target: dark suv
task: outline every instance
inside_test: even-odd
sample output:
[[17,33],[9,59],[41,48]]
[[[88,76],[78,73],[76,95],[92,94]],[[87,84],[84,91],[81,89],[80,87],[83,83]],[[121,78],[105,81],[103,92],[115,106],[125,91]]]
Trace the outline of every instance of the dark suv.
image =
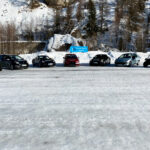
[[109,65],[111,60],[110,57],[105,54],[99,54],[95,56],[90,62],[90,66],[102,66]]
[[55,61],[51,58],[50,58],[46,55],[42,55],[38,56],[34,59],[32,61],[33,66],[42,67],[51,67],[52,65],[52,67],[56,65]]
[[148,67],[150,64],[150,56],[147,57],[149,58],[146,58],[144,63],[143,64],[144,67]]
[[2,68],[13,70],[16,69],[27,69],[29,66],[28,62],[19,56],[15,55],[0,55],[0,59],[2,66]]

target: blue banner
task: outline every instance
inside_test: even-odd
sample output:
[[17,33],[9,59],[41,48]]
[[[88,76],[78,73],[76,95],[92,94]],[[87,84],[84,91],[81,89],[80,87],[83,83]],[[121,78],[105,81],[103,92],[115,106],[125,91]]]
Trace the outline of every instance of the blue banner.
[[80,52],[84,53],[88,52],[88,47],[86,46],[71,46],[70,48],[70,52],[73,53]]

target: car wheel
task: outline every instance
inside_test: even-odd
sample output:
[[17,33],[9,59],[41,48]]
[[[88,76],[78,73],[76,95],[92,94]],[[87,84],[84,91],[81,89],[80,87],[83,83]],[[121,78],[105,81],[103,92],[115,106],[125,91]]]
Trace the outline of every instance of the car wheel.
[[144,67],[148,67],[148,65],[145,61],[143,65]]
[[92,62],[89,63],[90,66],[94,66]]
[[56,66],[56,63],[53,63],[53,67]]
[[39,67],[42,67],[42,65],[43,64],[39,63]]
[[32,66],[35,67],[35,65],[36,64],[32,63]]
[[118,64],[115,64],[116,67],[118,67]]

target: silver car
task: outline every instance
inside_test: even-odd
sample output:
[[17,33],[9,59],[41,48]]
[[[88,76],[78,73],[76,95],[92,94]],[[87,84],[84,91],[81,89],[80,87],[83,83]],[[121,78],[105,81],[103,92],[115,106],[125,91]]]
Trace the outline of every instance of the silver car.
[[115,60],[115,65],[118,66],[120,65],[125,66],[129,66],[130,67],[136,65],[138,66],[140,61],[140,57],[135,53],[126,53],[124,54],[123,54],[118,58]]

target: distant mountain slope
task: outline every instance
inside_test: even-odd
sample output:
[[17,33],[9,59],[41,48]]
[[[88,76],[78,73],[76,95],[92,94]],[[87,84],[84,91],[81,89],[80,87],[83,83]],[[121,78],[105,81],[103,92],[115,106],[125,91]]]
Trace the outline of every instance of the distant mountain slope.
[[40,7],[37,8],[32,10],[30,9],[26,0],[1,0],[0,3],[0,22],[4,24],[7,23],[11,22],[15,22],[15,23],[18,27],[24,24],[28,24],[32,22],[32,25],[38,26],[36,25],[43,23],[43,21],[47,19],[47,18],[51,20],[53,19],[54,12],[52,8],[48,8],[44,3],[40,3]]
[[[50,0],[54,5],[47,5],[44,0],[38,0],[38,7],[31,9],[29,2],[31,0],[0,0],[0,24],[4,24],[6,25],[13,22],[17,31],[17,35],[19,40],[47,40],[55,34],[72,34],[72,36],[86,40],[88,45],[92,49],[96,49],[101,47],[101,45],[106,45],[110,47],[117,48],[121,50],[136,50],[145,51],[146,47],[150,47],[150,42],[145,44],[150,38],[149,34],[150,24],[150,19],[148,20],[150,13],[150,0],[144,1],[146,0],[134,0],[133,5],[135,4],[136,7],[138,7],[135,2],[140,2],[146,5],[145,10],[137,13],[133,12],[134,16],[132,18],[132,12],[129,16],[128,13],[134,11],[133,7],[131,11],[128,4],[124,5],[123,7],[117,3],[120,0],[106,0],[107,2],[109,11],[107,16],[104,15],[106,22],[102,24],[106,27],[104,31],[102,30],[97,32],[95,37],[91,37],[87,35],[87,26],[89,12],[87,7],[87,3],[90,0],[82,0],[83,4],[81,8],[83,12],[83,16],[81,20],[77,22],[77,18],[76,16],[78,11],[79,5],[79,0],[71,0],[71,5],[64,5],[63,0]],[[103,0],[93,0],[95,6],[98,28],[100,28],[100,3]],[[68,18],[72,21],[73,19],[73,28],[69,29],[70,24],[63,19],[67,16],[67,12],[70,6],[72,14],[68,14],[72,17]],[[60,30],[55,29],[57,21],[57,17],[56,15],[58,11],[61,18],[59,24],[62,27],[58,29]],[[127,1],[131,6],[133,1]],[[134,29],[137,24],[137,30]],[[6,37],[6,34],[4,33],[3,37]],[[65,30],[70,31],[68,32],[64,32]],[[125,2],[122,0],[121,3]],[[139,20],[143,20],[140,22]],[[7,38],[4,39],[7,40]]]

